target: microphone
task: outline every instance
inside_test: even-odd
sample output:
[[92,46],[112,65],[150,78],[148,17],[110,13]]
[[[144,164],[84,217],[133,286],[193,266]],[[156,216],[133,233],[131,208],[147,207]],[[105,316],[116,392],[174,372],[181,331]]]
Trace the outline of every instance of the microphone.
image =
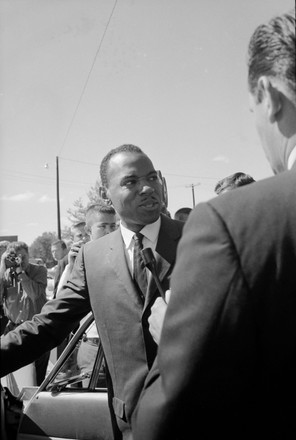
[[141,252],[142,257],[145,265],[150,271],[155,281],[161,296],[164,301],[166,302],[165,297],[165,292],[164,292],[159,279],[156,269],[156,261],[153,252],[151,248],[144,248]]

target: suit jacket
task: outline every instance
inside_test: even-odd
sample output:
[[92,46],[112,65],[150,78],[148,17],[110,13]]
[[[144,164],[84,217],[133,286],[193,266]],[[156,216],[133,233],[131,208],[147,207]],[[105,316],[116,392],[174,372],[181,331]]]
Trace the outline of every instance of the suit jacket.
[[[129,422],[149,369],[153,363],[157,348],[149,332],[148,319],[151,305],[159,294],[154,280],[150,278],[144,305],[139,297],[128,268],[126,260],[123,240],[119,229],[113,233],[85,245],[77,257],[71,277],[57,299],[50,301],[30,325],[23,325],[3,339],[1,346],[2,354],[1,370],[2,375],[31,361],[45,351],[60,343],[86,314],[92,309],[94,314],[109,370],[114,393],[113,404],[119,427],[127,439],[130,433]],[[164,290],[168,289],[170,276],[175,260],[177,245],[181,235],[183,223],[162,216],[158,240],[156,248],[158,273]],[[22,331],[22,341],[16,342],[20,337]]]
[[291,171],[229,192],[196,207],[186,224],[178,249],[176,265],[172,275],[171,284],[172,293],[166,315],[156,361],[148,376],[134,419],[134,440],[201,439],[285,439],[296,438],[295,415],[296,411],[296,167]]

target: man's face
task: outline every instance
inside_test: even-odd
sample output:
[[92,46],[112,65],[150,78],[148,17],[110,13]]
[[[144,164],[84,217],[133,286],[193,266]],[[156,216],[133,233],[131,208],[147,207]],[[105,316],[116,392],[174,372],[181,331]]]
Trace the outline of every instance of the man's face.
[[89,241],[90,240],[90,236],[88,234],[85,230],[84,226],[78,226],[80,227],[75,227],[73,230],[73,243],[80,242],[80,241],[85,243]]
[[111,158],[107,171],[108,187],[106,192],[121,220],[124,226],[133,231],[138,232],[146,225],[154,222],[159,218],[162,204],[162,190],[161,183],[150,159],[145,154],[130,152],[123,152],[117,154]]
[[62,248],[61,244],[55,244],[57,245],[52,245],[51,250],[53,257],[56,261],[58,261],[62,259],[66,254],[67,253],[67,249]]
[[268,105],[266,97],[263,97],[261,102],[257,102],[255,95],[249,93],[249,106],[250,110],[254,115],[256,128],[264,151],[267,159],[269,162],[272,169],[275,174],[282,172],[285,170],[283,158],[280,154],[284,152],[281,149],[282,138],[279,133],[277,128],[277,124],[271,122],[268,112]]
[[97,212],[92,214],[88,217],[86,221],[87,225],[87,228],[91,238],[91,240],[95,240],[108,234],[113,231],[117,229],[116,216],[111,214],[103,213],[99,213]]

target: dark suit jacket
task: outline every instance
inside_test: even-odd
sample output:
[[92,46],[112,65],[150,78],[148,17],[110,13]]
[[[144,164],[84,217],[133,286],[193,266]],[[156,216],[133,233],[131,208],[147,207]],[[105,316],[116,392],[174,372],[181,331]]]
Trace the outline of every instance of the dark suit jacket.
[[[127,265],[121,233],[119,229],[113,233],[85,245],[77,257],[71,277],[59,298],[51,301],[43,308],[42,314],[37,316],[33,323],[20,326],[16,331],[6,337],[1,344],[2,355],[1,370],[3,375],[31,361],[45,351],[60,343],[85,315],[92,309],[101,339],[111,378],[114,392],[113,405],[121,430],[128,435],[130,418],[144,383],[148,370],[153,363],[156,353],[156,346],[149,332],[147,319],[150,313],[150,306],[159,294],[155,283],[152,278],[148,282],[145,304],[140,300]],[[156,248],[158,273],[164,290],[169,289],[169,280],[175,260],[177,245],[181,235],[183,223],[162,216],[160,231]],[[20,337],[21,331],[23,338],[19,346],[15,339]]]
[[296,410],[296,167],[291,171],[229,192],[196,207],[185,226],[183,235],[178,248],[177,259],[171,282],[172,293],[165,320],[156,362],[148,376],[134,420],[134,440],[211,439],[275,439],[279,440],[296,438]]

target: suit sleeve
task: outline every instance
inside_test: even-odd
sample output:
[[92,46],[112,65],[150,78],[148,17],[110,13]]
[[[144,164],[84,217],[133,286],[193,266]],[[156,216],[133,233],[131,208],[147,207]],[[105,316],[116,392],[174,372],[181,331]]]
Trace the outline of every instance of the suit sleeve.
[[78,325],[80,321],[91,309],[87,286],[85,278],[84,256],[82,249],[77,257],[70,279],[63,287],[58,298],[47,302],[44,306],[39,314],[35,315],[31,321],[26,321],[15,329],[6,335],[1,337],[1,377],[22,367],[30,363],[62,342],[69,333]]
[[[226,311],[234,299],[237,290],[244,294],[244,280],[236,250],[225,224],[210,204],[200,204],[193,212],[187,222],[178,248],[176,264],[171,278],[171,296],[166,315],[159,347],[157,360],[148,377],[134,417],[134,440],[158,440],[175,439],[178,431],[183,433],[183,438],[187,438],[184,433],[184,426],[190,430],[192,419],[187,403],[192,401],[196,407],[203,408],[211,404],[212,396],[208,383],[210,379],[212,388],[231,373],[226,365],[220,364],[219,371],[215,371],[215,364],[221,357],[230,355],[223,343],[215,347],[215,341],[221,337],[220,331],[230,334],[229,329],[235,326],[238,318],[235,311],[229,316]],[[196,417],[200,411],[196,410]]]

